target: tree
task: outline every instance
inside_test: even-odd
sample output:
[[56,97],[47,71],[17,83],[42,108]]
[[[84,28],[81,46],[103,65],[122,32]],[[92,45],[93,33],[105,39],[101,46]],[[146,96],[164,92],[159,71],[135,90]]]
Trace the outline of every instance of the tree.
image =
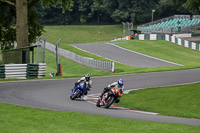
[[200,10],[200,1],[198,0],[171,0],[171,3],[175,4],[180,6],[181,5],[189,11],[192,12],[197,12],[195,11],[199,12]]
[[115,21],[115,22],[130,21],[134,22],[134,24],[143,22],[147,21],[148,22],[150,20],[151,16],[151,10],[154,9],[155,6],[158,2],[158,0],[122,0],[104,0],[105,7],[107,10],[107,11]]
[[82,23],[86,23],[89,18],[91,18],[91,15],[89,13],[91,12],[91,8],[90,7],[92,4],[92,0],[86,0],[88,1],[84,0],[78,0],[79,8],[78,9],[80,13],[80,22]]
[[[73,8],[72,11],[68,12],[62,13],[62,9],[59,3],[58,5],[57,3],[56,7],[52,6],[46,6],[45,9],[42,7],[40,3],[38,3],[37,5],[36,3],[35,9],[38,15],[40,24],[43,25],[66,25],[71,23],[75,23],[74,19],[72,18],[75,16],[77,16],[75,12],[76,10],[74,12]],[[73,7],[74,8],[75,6],[75,2]],[[79,18],[78,21],[79,23]],[[72,14],[74,15],[71,15]]]
[[185,4],[186,9],[196,12],[194,11],[198,11],[199,13],[200,9],[200,1],[198,0],[187,0],[187,2]]
[[14,43],[13,43],[16,39],[15,28],[14,26],[15,22],[14,15],[15,17],[15,12],[14,8],[13,8],[9,6],[4,6],[7,4],[3,3],[0,3],[0,20],[4,20],[5,21],[0,21],[0,47],[1,45],[0,49],[4,50],[7,49],[12,48],[14,47]]
[[16,13],[16,35],[17,47],[20,48],[18,47],[30,46],[28,35],[29,33],[28,27],[29,29],[28,20],[28,9],[30,9],[34,7],[34,6],[40,1],[44,8],[47,5],[51,5],[56,6],[57,3],[61,3],[61,4],[63,11],[63,12],[67,9],[71,10],[70,9],[71,6],[72,8],[73,2],[72,0],[0,0],[0,2],[7,3],[7,4],[12,6],[15,7]]
[[174,3],[169,2],[169,0],[160,0],[155,9],[156,11],[156,15],[159,17],[157,17],[158,19],[167,17],[172,16],[176,14],[186,14],[190,13],[182,6],[183,5],[177,2],[177,1]]
[[91,7],[91,16],[96,16],[96,20],[98,21],[96,21],[99,26],[100,23],[100,18],[104,13],[104,18],[105,16],[105,8],[103,4],[103,1],[95,0],[93,0],[93,3]]

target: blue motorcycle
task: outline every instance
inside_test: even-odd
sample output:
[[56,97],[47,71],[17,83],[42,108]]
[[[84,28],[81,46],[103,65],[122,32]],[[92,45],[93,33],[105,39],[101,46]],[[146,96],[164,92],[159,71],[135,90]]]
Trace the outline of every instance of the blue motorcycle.
[[72,95],[70,97],[71,100],[74,100],[76,98],[81,98],[81,96],[84,96],[82,95],[87,94],[88,89],[89,91],[89,86],[87,82],[86,81],[82,81],[82,82],[75,86],[73,90],[72,91]]

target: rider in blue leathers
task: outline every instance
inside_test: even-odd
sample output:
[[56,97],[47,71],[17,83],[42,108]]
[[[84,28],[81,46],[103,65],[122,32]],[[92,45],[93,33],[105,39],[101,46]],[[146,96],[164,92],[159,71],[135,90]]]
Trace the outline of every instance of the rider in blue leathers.
[[79,79],[77,83],[75,83],[75,86],[73,90],[71,91],[75,92],[79,87],[82,91],[83,89],[83,94],[86,95],[87,95],[87,91],[90,91],[92,86],[91,87],[92,81],[91,79],[90,81],[90,75],[88,74],[86,74],[84,78],[83,76],[80,80]]
[[81,94],[84,94],[84,96],[87,92],[89,88],[87,82],[86,81],[82,81],[81,83],[76,86],[73,90],[73,94],[74,93],[78,90],[76,89],[80,89],[81,90]]

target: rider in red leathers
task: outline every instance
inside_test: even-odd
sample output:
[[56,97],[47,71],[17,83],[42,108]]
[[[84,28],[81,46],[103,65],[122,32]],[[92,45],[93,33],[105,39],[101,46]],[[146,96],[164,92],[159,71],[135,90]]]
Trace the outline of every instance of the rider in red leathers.
[[[114,83],[110,84],[106,87],[104,89],[101,95],[99,96],[101,97],[112,88],[114,88],[119,90],[122,95],[123,93],[124,85],[124,81],[121,79],[120,79],[116,82],[112,82]],[[115,101],[117,103],[121,100],[119,98]]]

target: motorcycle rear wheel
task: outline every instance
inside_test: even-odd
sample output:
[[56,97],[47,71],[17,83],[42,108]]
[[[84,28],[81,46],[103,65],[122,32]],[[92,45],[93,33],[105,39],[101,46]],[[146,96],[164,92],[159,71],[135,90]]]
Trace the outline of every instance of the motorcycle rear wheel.
[[108,98],[105,104],[105,108],[109,108],[113,103],[114,101],[114,97],[112,96]]

